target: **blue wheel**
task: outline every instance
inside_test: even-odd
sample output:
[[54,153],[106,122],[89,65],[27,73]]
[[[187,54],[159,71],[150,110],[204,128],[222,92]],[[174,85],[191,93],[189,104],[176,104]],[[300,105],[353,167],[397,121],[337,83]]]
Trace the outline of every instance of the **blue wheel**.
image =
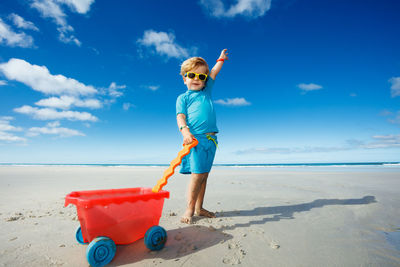
[[86,250],[86,256],[88,261],[91,266],[96,267],[104,266],[111,262],[115,255],[116,251],[116,246],[113,240],[107,237],[97,237],[91,242],[90,243]]
[[145,235],[144,241],[147,248],[151,250],[161,250],[164,246],[167,240],[167,234],[164,228],[163,228],[159,226],[152,226],[152,227],[148,229]]
[[84,244],[88,244],[89,243],[85,243],[83,239],[82,230],[81,232],[81,227],[79,226],[76,231],[76,236],[75,236],[78,243],[84,245]]

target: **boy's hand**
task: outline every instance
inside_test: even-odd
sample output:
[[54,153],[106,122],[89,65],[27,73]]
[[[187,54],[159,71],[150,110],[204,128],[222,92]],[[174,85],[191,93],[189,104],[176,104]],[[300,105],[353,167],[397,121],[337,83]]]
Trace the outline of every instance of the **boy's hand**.
[[[214,80],[220,71],[222,67],[223,63],[223,61],[217,61],[217,62],[213,68],[212,68],[210,73],[209,76],[210,77]],[[228,60],[228,56],[227,49],[223,49],[219,57],[219,59]]]
[[222,50],[222,51],[219,58],[226,60],[228,60],[229,59],[227,55],[228,55],[227,50],[228,49],[226,49]]
[[193,141],[194,136],[192,135],[188,129],[184,129],[182,133],[183,137],[183,141],[184,145],[188,145],[192,143]]

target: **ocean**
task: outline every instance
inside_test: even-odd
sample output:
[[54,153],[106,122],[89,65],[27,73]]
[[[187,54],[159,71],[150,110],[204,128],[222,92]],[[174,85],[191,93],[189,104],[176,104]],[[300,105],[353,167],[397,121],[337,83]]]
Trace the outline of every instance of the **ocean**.
[[[247,168],[256,167],[277,167],[275,168],[284,167],[365,167],[369,166],[392,167],[400,167],[400,162],[350,162],[344,163],[336,162],[334,163],[272,163],[274,164],[267,163],[245,164],[215,164],[212,166],[219,167],[249,167]],[[123,166],[130,167],[157,167],[168,166],[170,165],[165,163],[145,164],[122,164],[114,163],[110,164],[106,163],[0,163],[0,166],[92,166],[115,167]]]

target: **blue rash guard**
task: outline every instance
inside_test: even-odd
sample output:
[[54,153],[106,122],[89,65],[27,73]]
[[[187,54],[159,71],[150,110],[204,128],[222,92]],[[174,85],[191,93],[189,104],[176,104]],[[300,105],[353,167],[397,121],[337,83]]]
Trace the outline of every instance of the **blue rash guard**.
[[177,115],[181,113],[186,116],[186,121],[191,133],[194,135],[209,133],[217,133],[218,129],[216,123],[216,116],[214,108],[211,97],[212,88],[214,84],[214,80],[210,77],[208,77],[205,87],[201,90],[197,91],[193,90],[188,90],[184,93],[178,96],[176,104],[176,113]]

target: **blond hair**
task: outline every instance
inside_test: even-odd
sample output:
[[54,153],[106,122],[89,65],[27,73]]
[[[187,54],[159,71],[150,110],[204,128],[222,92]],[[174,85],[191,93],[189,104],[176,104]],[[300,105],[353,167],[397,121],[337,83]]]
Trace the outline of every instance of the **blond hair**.
[[184,61],[181,65],[181,69],[180,74],[183,76],[189,71],[197,67],[201,66],[205,66],[206,68],[207,69],[205,74],[208,74],[209,72],[209,68],[207,63],[203,58],[199,57],[193,57]]

